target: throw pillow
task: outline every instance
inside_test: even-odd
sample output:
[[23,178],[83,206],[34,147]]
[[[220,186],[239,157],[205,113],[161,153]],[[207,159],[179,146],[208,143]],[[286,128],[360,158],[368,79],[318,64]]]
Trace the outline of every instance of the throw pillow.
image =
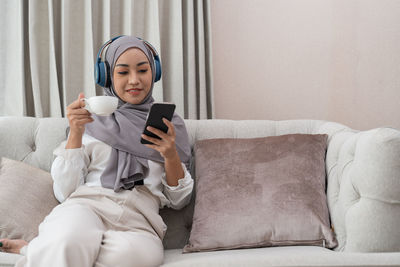
[[332,248],[336,246],[337,242],[331,229],[325,189],[325,157],[327,146],[327,135],[291,134],[287,135],[248,139],[213,139],[198,141],[195,145],[196,195],[192,229],[188,243],[182,252],[209,251],[227,249],[272,246],[297,245],[317,245]]
[[37,168],[22,162],[1,157],[0,163],[0,238],[24,239],[28,242],[36,236],[38,232],[38,227],[45,217],[58,203],[54,196],[52,187],[53,183],[50,173]]

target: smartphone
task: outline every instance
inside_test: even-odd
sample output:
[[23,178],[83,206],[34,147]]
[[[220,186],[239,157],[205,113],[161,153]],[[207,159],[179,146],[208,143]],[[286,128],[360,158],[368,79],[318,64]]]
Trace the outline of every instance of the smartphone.
[[[144,130],[143,129],[143,134],[147,135],[148,136],[160,139],[157,135],[154,134],[147,130],[147,126],[151,126],[160,130],[166,133],[167,133],[168,129],[167,125],[162,121],[162,118],[166,118],[167,120],[171,121],[172,118],[174,113],[175,108],[175,104],[171,103],[163,102],[159,102],[157,103],[153,103],[147,116],[147,117]],[[144,144],[153,144],[153,143],[149,141],[142,138],[141,139],[141,143]]]

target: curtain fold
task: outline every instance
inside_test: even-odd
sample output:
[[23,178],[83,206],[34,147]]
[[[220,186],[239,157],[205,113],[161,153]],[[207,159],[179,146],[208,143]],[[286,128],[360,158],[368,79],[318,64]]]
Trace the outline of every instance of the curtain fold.
[[205,119],[214,117],[211,59],[210,20],[209,0],[133,0],[92,0],[88,1],[74,0],[63,1],[59,0],[0,0],[0,54],[3,63],[0,67],[0,115],[48,117],[65,117],[66,106],[77,98],[79,92],[84,92],[87,97],[102,94],[102,89],[95,85],[93,76],[94,64],[98,50],[103,43],[113,37],[122,34],[142,37],[154,45],[161,57],[163,75],[161,81],[155,84],[153,95],[156,101],[174,102],[177,106],[177,112],[183,117],[193,119]]
[[[176,105],[176,111],[180,114],[184,114],[184,107],[185,103],[183,95],[184,93],[184,86],[183,49],[182,44],[183,40],[182,35],[182,1],[162,1],[159,6],[160,22],[160,44],[161,42],[160,52],[162,56],[163,78],[162,82],[163,86],[163,95],[165,101],[174,102]],[[175,88],[172,90],[168,90],[168,88]]]
[[[32,98],[34,106],[34,116],[43,117],[50,113],[53,116],[58,117],[62,115],[62,108],[59,101],[60,97],[58,88],[57,65],[56,67],[54,40],[53,27],[53,7],[51,1],[47,2],[38,0],[32,0],[27,2],[28,18],[35,18],[29,21],[28,25],[29,61],[29,65],[31,82]],[[41,14],[41,16],[36,16],[36,14]],[[28,65],[28,62],[23,63]]]
[[205,0],[199,0],[197,1],[183,1],[183,40],[184,62],[184,85],[185,113],[189,119],[197,119],[214,118],[213,92],[212,69],[211,34],[211,18],[209,1]]
[[[0,24],[1,28],[0,41],[0,55],[2,63],[0,66],[0,86],[1,90],[0,97],[0,110],[1,114],[25,114],[28,112],[26,104],[25,85],[25,74],[26,76],[24,65],[25,60],[24,23],[24,15],[22,7],[24,5],[23,0],[18,0],[14,1],[5,1],[1,2],[1,7]],[[11,24],[13,29],[11,32]]]

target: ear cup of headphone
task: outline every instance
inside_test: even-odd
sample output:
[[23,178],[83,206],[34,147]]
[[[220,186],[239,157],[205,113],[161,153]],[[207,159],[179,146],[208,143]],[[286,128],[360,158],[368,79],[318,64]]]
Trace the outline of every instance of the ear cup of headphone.
[[107,87],[109,86],[111,81],[110,76],[110,70],[109,65],[107,61],[99,61],[96,63],[95,70],[95,80],[97,84],[103,87]]
[[155,82],[159,81],[161,78],[162,74],[161,63],[158,55],[154,55],[155,69],[156,74],[155,75]]
[[104,66],[104,62],[98,61],[95,65],[95,82],[99,85],[103,87],[104,87],[105,81],[104,82],[105,73]]

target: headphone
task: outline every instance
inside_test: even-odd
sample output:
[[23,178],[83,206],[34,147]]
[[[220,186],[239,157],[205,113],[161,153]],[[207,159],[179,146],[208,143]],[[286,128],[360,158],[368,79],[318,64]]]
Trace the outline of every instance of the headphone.
[[[110,72],[111,72],[109,63],[106,60],[102,61],[101,58],[102,53],[106,46],[107,46],[117,39],[125,35],[121,35],[111,39],[104,44],[100,49],[97,55],[97,59],[94,67],[95,71],[94,75],[95,81],[99,85],[103,87],[109,87],[111,84],[111,76]],[[154,61],[155,73],[155,82],[159,81],[161,77],[162,72],[161,68],[161,64],[159,56],[155,48],[148,42],[138,37],[137,38],[142,41],[145,45],[151,52],[153,56]]]

